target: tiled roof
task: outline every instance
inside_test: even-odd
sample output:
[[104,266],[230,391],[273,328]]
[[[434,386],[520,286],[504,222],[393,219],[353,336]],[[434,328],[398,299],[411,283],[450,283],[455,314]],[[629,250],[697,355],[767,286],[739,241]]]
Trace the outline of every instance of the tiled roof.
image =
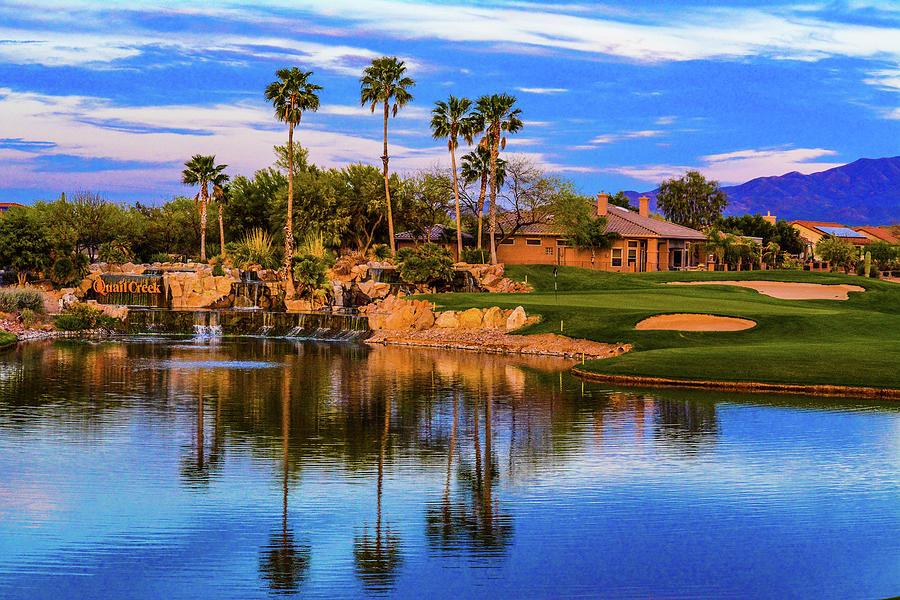
[[[428,242],[437,242],[456,237],[455,229],[446,226],[442,224],[438,224],[431,228]],[[395,234],[395,240],[422,240],[425,238],[424,234],[415,233],[410,231]],[[462,238],[466,241],[474,238],[466,232],[462,232]]]
[[[617,233],[624,237],[635,237],[658,238],[693,240],[703,240],[707,239],[705,234],[696,230],[659,219],[648,217],[643,217],[633,211],[613,205],[608,206],[606,231]],[[552,222],[552,216],[548,215],[540,222],[522,227],[517,231],[515,235],[564,235],[563,231]]]
[[[868,241],[869,239],[863,234],[846,227],[838,223],[828,222],[821,222],[800,220],[790,221],[791,226],[797,224],[814,231],[820,235],[835,235],[841,238]],[[847,230],[848,233],[852,232],[858,235],[845,235],[839,230]]]
[[853,228],[857,231],[865,235],[867,234],[880,240],[893,244],[900,244],[900,236],[894,233],[890,227],[884,227],[864,226]]

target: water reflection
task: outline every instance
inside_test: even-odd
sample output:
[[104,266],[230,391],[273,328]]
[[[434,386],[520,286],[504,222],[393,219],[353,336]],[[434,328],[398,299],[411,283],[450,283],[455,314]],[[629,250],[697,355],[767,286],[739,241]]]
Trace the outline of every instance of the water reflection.
[[[39,597],[63,585],[74,585],[73,595],[101,595],[95,581],[47,574],[63,564],[131,587],[107,592],[135,597],[200,597],[261,597],[270,593],[334,597],[492,597],[494,581],[505,581],[505,595],[605,595],[610,597],[760,595],[759,583],[736,575],[749,560],[762,579],[790,586],[811,580],[811,573],[777,558],[780,545],[789,537],[795,556],[817,556],[827,527],[841,525],[842,543],[874,528],[885,537],[843,550],[845,560],[869,558],[859,572],[827,578],[828,590],[864,589],[885,597],[897,567],[871,558],[872,544],[889,556],[900,536],[900,512],[893,501],[900,489],[900,428],[896,406],[794,397],[743,397],[676,391],[612,390],[570,379],[555,358],[514,359],[470,353],[244,339],[206,340],[138,338],[121,343],[63,341],[26,345],[0,357],[0,574],[0,598]],[[107,556],[125,554],[132,544],[149,553],[140,572],[128,563],[115,567]],[[54,489],[54,519],[30,509],[26,497],[44,498]],[[159,589],[158,579],[173,578],[173,588]],[[806,513],[824,520],[797,523]],[[150,550],[159,538],[167,549]]]

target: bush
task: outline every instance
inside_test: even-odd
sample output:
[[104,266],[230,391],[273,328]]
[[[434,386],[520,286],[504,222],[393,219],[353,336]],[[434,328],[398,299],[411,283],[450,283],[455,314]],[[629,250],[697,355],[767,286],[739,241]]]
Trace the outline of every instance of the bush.
[[78,331],[89,330],[97,328],[100,317],[103,316],[101,310],[82,302],[78,302],[68,306],[66,310],[55,317],[56,328],[67,331]]
[[[878,279],[881,275],[880,270],[873,265],[870,267],[869,276],[871,278]],[[859,262],[856,267],[856,274],[861,276],[865,275],[865,262]]]
[[781,263],[776,267],[780,270],[802,270],[804,266],[803,261],[784,254]]
[[225,272],[221,264],[217,264],[213,267],[212,271],[212,275],[215,276],[224,276]]
[[61,285],[65,285],[74,281],[77,276],[76,268],[74,262],[67,257],[63,257],[56,260],[53,264],[50,271],[50,279],[54,284]]
[[427,243],[415,249],[403,249],[397,252],[397,260],[401,261],[399,265],[399,272],[402,279],[408,283],[432,284],[438,280],[449,281],[453,279],[453,260],[451,254],[445,249],[440,247],[433,243]]
[[39,291],[27,289],[23,290],[3,289],[0,292],[0,311],[10,313],[24,309],[28,309],[41,314],[44,310],[43,296]]
[[38,320],[37,314],[32,310],[28,308],[23,308],[20,313],[21,321],[24,327],[29,329],[33,327]]
[[164,253],[155,253],[149,257],[148,262],[152,264],[153,263],[163,263],[171,261],[171,255]]
[[383,261],[391,257],[392,254],[389,246],[385,244],[379,244],[374,246],[372,250],[372,254],[375,259],[379,261]]
[[129,262],[132,256],[127,243],[118,239],[101,245],[98,254],[98,259],[102,262],[117,264],[121,264]]
[[245,268],[251,265],[258,265],[264,269],[276,269],[279,265],[279,256],[273,245],[271,236],[265,231],[261,229],[255,229],[249,233],[240,241],[235,244],[230,252],[236,266],[240,268]]
[[471,264],[486,264],[490,262],[490,254],[488,250],[471,248],[464,248],[462,254],[462,261]]
[[324,259],[308,254],[304,255],[295,255],[293,262],[293,278],[297,282],[300,289],[300,294],[308,293],[309,297],[312,298],[316,295],[318,291],[327,289],[326,285],[328,281],[326,273],[329,267],[328,262]]

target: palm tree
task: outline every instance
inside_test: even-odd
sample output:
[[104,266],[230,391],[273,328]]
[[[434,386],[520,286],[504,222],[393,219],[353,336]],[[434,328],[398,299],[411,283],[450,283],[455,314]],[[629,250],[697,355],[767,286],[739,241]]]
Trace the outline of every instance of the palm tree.
[[218,219],[220,238],[220,255],[225,256],[225,244],[224,235],[223,214],[224,204],[226,201],[226,187],[229,177],[224,173],[220,173],[211,180],[213,195],[216,200],[218,208]]
[[192,156],[191,160],[185,162],[185,168],[182,174],[182,182],[187,185],[200,185],[200,191],[195,197],[195,201],[199,199],[200,217],[200,262],[206,262],[206,255],[205,242],[207,222],[207,206],[209,198],[209,191],[208,184],[221,175],[222,172],[228,165],[215,165],[215,155],[207,156],[197,154]]
[[496,196],[497,192],[496,171],[496,165],[500,149],[505,149],[506,141],[505,133],[513,134],[524,126],[519,117],[521,110],[513,108],[516,101],[516,97],[506,94],[484,95],[477,100],[473,121],[476,130],[486,132],[479,145],[489,146],[491,171],[490,184],[490,206],[489,227],[492,264],[497,264],[495,235],[496,229]]
[[455,156],[455,151],[458,145],[458,136],[462,136],[468,144],[472,144],[472,128],[473,122],[465,116],[471,105],[471,101],[466,98],[456,98],[451,94],[447,102],[437,101],[432,113],[431,127],[434,139],[448,138],[448,146],[451,156],[451,166],[453,173],[453,188],[456,214],[457,252],[457,260],[461,260],[462,254],[462,244],[460,210],[457,172]]
[[[480,250],[482,246],[482,223],[485,206],[487,184],[491,166],[489,149],[479,146],[461,157],[461,173],[467,184],[480,180],[480,191],[477,210],[478,228],[477,248]],[[498,188],[503,185],[505,178],[506,161],[498,157],[496,164],[496,184]]]
[[406,70],[405,63],[392,56],[373,59],[371,65],[365,69],[364,74],[360,81],[361,85],[361,92],[360,101],[363,106],[370,105],[373,113],[378,103],[383,103],[383,133],[384,153],[382,157],[383,165],[383,172],[387,210],[390,244],[391,251],[395,252],[394,228],[389,187],[388,166],[389,158],[388,154],[387,127],[391,102],[393,101],[392,113],[395,117],[399,109],[413,99],[412,94],[407,90],[416,84],[411,78],[403,76]]
[[293,135],[294,128],[299,125],[304,111],[316,111],[319,106],[319,99],[316,92],[323,88],[307,81],[313,71],[305,72],[296,67],[278,69],[275,74],[278,79],[267,86],[265,92],[265,98],[273,103],[277,120],[288,123],[288,143],[287,147],[288,163],[288,192],[287,215],[285,229],[285,240],[284,273],[288,295],[292,297],[295,293],[291,273],[291,264],[293,256],[293,232],[292,223],[294,166]]

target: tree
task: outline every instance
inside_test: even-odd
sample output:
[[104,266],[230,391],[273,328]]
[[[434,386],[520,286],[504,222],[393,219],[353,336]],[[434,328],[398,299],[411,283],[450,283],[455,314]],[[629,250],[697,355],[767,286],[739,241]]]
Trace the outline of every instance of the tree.
[[384,186],[387,208],[387,216],[391,251],[395,252],[394,227],[389,184],[388,167],[389,160],[387,134],[387,128],[391,102],[393,102],[392,114],[395,118],[399,109],[414,99],[408,89],[416,85],[413,79],[404,76],[406,69],[404,62],[394,57],[385,56],[373,60],[371,65],[365,69],[364,74],[360,81],[361,85],[360,101],[362,106],[370,105],[373,114],[378,103],[383,103],[383,144],[384,152],[382,157]]
[[831,263],[832,267],[841,267],[846,271],[856,262],[858,255],[856,248],[849,242],[845,241],[833,236],[825,236],[818,241],[815,246],[815,253],[820,259]]
[[455,156],[455,151],[458,145],[458,137],[461,136],[470,145],[473,139],[473,121],[466,116],[472,102],[466,98],[456,98],[451,94],[447,102],[438,101],[432,112],[431,128],[434,139],[448,138],[448,149],[451,155],[451,167],[453,174],[453,191],[455,204],[457,244],[457,257],[461,259],[463,249],[460,210],[458,178]]
[[774,225],[758,214],[746,214],[741,216],[730,216],[719,219],[715,225],[717,229],[737,235],[762,238],[763,246],[773,242],[777,244],[783,252],[796,255],[802,254],[805,249],[805,243],[798,232],[786,220],[780,219]]
[[868,247],[869,252],[871,253],[872,261],[877,265],[879,269],[884,270],[890,267],[900,256],[900,246],[893,245],[884,241],[874,241]]
[[402,279],[408,283],[423,284],[431,286],[438,281],[451,281],[453,277],[453,261],[449,252],[436,244],[429,242],[414,249],[404,249],[398,253],[399,266],[398,270]]
[[265,92],[265,98],[273,104],[277,120],[288,124],[288,141],[287,146],[288,168],[287,212],[285,227],[285,240],[284,273],[288,296],[294,296],[291,268],[291,262],[293,255],[293,201],[294,167],[293,134],[295,126],[299,126],[304,111],[316,111],[319,106],[319,96],[315,93],[323,87],[308,82],[308,78],[312,75],[312,71],[304,72],[296,67],[278,69],[275,74],[278,79],[267,86]]
[[17,271],[18,282],[20,286],[24,286],[28,274],[46,268],[52,246],[52,241],[45,225],[40,219],[36,211],[30,207],[13,207],[0,217],[0,264],[7,266]]
[[727,195],[720,188],[717,181],[708,181],[697,171],[687,171],[683,178],[666,180],[660,186],[656,195],[657,208],[671,221],[695,229],[705,229],[714,224],[721,216],[723,210],[727,204]]
[[225,246],[224,223],[223,213],[224,215],[224,207],[227,201],[227,184],[229,177],[224,173],[219,173],[210,181],[213,189],[213,195],[216,200],[218,211],[218,219],[220,239],[220,253],[223,257],[226,253]]
[[[473,212],[477,215],[478,230],[477,237],[477,248],[482,249],[482,224],[485,205],[487,184],[491,169],[490,152],[486,147],[480,145],[472,151],[464,155],[461,160],[461,173],[465,182],[470,184],[480,180],[480,191],[477,204]],[[506,161],[498,157],[496,164],[495,176],[497,188],[504,184],[506,165]]]
[[523,123],[519,117],[521,110],[514,107],[516,100],[514,96],[502,94],[480,96],[476,104],[475,113],[472,118],[473,130],[486,132],[479,144],[488,147],[490,151],[490,205],[489,228],[492,264],[497,264],[495,235],[497,224],[496,206],[497,188],[497,179],[496,174],[499,151],[505,149],[506,141],[505,133],[512,134],[522,129]]
[[609,204],[621,207],[636,212],[638,211],[638,207],[631,205],[630,200],[626,195],[624,191],[620,190],[615,195],[609,196],[608,201]]
[[594,201],[590,198],[576,194],[569,183],[556,200],[554,210],[553,222],[564,231],[569,242],[576,247],[583,250],[591,250],[591,260],[593,264],[596,251],[610,248],[615,240],[621,237],[617,232],[606,232],[607,220],[606,216],[594,216]]
[[447,225],[448,215],[451,209],[450,200],[453,183],[451,178],[439,170],[427,171],[423,170],[408,177],[403,180],[404,201],[399,211],[402,222],[413,235],[415,239],[430,240],[431,234],[435,226],[439,224]]
[[200,185],[200,191],[195,198],[196,202],[199,198],[200,227],[200,262],[206,262],[206,246],[207,206],[209,198],[209,183],[216,179],[228,165],[215,165],[215,155],[207,156],[197,154],[193,156],[190,160],[185,162],[185,168],[182,173],[182,182],[186,185]]
[[498,201],[498,207],[503,208],[503,218],[496,221],[499,238],[498,243],[504,241],[525,226],[545,222],[555,212],[557,200],[573,192],[574,188],[571,183],[561,178],[548,176],[529,158],[522,156],[512,156],[506,165],[504,190]]

